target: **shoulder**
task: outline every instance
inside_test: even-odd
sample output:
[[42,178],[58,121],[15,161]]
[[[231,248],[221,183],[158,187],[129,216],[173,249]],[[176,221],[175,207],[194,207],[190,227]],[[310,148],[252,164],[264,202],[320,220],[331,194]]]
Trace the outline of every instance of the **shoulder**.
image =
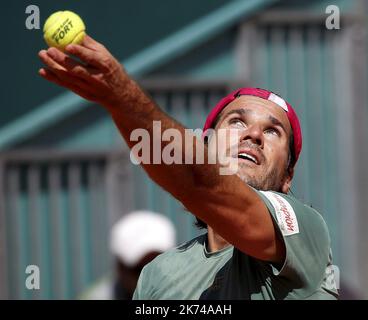
[[323,238],[329,243],[328,228],[321,214],[315,209],[310,206],[305,204],[295,197],[290,195],[272,191],[257,191],[265,203],[273,217],[274,217],[280,228],[284,236],[302,233],[306,235],[311,234],[318,234],[318,236]]
[[256,191],[263,199],[267,199],[272,205],[275,209],[279,209],[283,210],[287,209],[291,206],[298,215],[308,214],[321,221],[323,221],[322,215],[316,210],[310,206],[303,203],[302,201],[291,195],[273,191]]
[[[327,226],[321,214],[316,210],[310,206],[305,204],[293,196],[271,191],[258,191],[258,193],[268,208],[271,215],[274,221],[275,228],[283,240],[286,250],[285,260],[282,266],[272,266],[273,275],[279,279],[287,279],[293,285],[291,288],[296,296],[301,297],[307,297],[321,290],[321,283],[323,283],[326,271],[330,263],[330,239]],[[292,287],[298,283],[299,289]],[[316,294],[314,297],[321,296]]]

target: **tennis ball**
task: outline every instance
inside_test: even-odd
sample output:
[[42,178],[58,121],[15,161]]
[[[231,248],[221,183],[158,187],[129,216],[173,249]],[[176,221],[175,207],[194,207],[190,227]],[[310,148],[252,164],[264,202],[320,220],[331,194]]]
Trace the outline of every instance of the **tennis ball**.
[[85,26],[82,20],[78,15],[73,12],[69,11],[58,11],[49,16],[45,23],[43,28],[44,38],[46,42],[49,47],[55,47],[63,51],[68,44],[80,44],[85,36]]

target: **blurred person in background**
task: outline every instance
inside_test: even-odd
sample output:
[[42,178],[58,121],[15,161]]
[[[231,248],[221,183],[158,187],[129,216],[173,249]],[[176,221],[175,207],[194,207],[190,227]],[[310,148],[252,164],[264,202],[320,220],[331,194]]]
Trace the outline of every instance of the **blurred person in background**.
[[114,272],[113,276],[106,276],[84,293],[80,298],[91,300],[131,300],[141,271],[145,265],[151,261],[157,256],[167,250],[175,246],[176,231],[171,221],[163,215],[149,211],[133,211],[122,217],[112,228],[110,235],[110,250],[114,258]]

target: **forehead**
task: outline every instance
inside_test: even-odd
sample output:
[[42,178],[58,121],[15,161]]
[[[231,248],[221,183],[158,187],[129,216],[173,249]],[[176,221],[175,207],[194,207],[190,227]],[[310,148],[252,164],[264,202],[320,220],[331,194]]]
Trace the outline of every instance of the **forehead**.
[[275,118],[281,122],[287,131],[287,133],[291,132],[291,126],[285,111],[279,106],[274,102],[257,97],[253,96],[245,96],[245,95],[237,98],[228,105],[221,111],[222,115],[220,121],[221,122],[231,111],[241,109],[252,115],[261,119],[271,117]]

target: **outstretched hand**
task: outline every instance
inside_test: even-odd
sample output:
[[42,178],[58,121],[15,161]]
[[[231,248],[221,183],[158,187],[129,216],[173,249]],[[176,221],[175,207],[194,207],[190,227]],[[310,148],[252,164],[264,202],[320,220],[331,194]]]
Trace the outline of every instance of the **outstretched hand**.
[[[51,48],[39,51],[39,57],[46,66],[39,70],[39,74],[45,79],[72,91],[86,99],[100,104],[110,109],[118,105],[130,79],[124,70],[122,66],[103,45],[86,35],[81,45],[72,44],[67,46],[64,53],[56,48]],[[78,58],[81,62],[72,58],[69,54]]]

